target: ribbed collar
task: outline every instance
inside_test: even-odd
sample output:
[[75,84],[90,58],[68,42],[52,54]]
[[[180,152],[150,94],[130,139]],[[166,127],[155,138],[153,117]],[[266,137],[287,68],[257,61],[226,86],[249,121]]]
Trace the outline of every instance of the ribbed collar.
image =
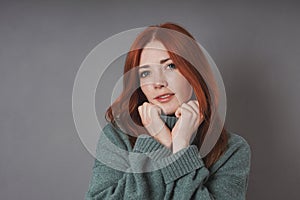
[[161,115],[161,119],[163,120],[170,130],[173,129],[173,128],[176,123],[178,119],[176,116],[172,115]]
[[[162,120],[163,120],[170,130],[172,130],[178,120],[178,118],[176,116],[172,115],[160,115]],[[193,140],[191,144],[196,145],[197,145],[197,142],[195,138],[193,138]]]

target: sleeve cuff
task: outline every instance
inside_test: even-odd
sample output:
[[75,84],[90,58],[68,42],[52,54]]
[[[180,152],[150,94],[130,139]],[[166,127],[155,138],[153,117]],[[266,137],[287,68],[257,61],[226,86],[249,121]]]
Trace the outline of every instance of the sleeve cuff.
[[204,166],[203,160],[202,160],[198,151],[198,149],[195,145],[191,145],[191,146],[181,150],[174,154],[168,157],[164,158],[159,161],[160,164],[162,169],[161,169],[165,182],[165,183],[169,183],[191,172]]
[[144,153],[152,159],[154,160],[158,160],[166,157],[171,155],[172,154],[171,150],[170,150],[163,145],[157,141],[152,137],[147,135],[142,135],[137,138],[134,148],[133,147],[133,152],[138,153]]

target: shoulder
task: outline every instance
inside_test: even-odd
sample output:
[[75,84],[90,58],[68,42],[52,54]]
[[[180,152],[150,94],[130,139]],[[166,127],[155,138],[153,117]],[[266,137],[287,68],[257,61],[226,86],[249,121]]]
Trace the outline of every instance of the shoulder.
[[112,123],[108,123],[102,130],[99,137],[98,146],[102,144],[107,143],[109,142],[114,144],[116,146],[124,150],[128,150],[132,148],[131,147],[128,135],[127,135],[120,129],[116,126],[115,127]]
[[239,168],[247,171],[251,170],[250,169],[251,150],[247,141],[241,136],[237,134],[232,132],[228,132],[228,143],[227,148],[223,154],[215,164],[211,167],[211,171],[213,172],[219,170],[220,170],[220,168],[226,169],[230,168],[238,170]]
[[227,149],[224,154],[226,158],[226,155],[238,159],[250,159],[251,150],[249,145],[247,141],[241,136],[237,134],[232,132],[228,132],[228,142]]
[[96,152],[96,159],[94,167],[98,170],[104,170],[106,171],[112,169],[116,170],[121,171],[127,170],[129,166],[128,153],[132,150],[128,136],[119,129],[110,123],[108,123],[102,130],[99,137]]
[[247,141],[241,136],[237,134],[232,132],[228,132],[228,142],[227,151],[229,150],[233,150],[244,149],[250,151],[250,147]]

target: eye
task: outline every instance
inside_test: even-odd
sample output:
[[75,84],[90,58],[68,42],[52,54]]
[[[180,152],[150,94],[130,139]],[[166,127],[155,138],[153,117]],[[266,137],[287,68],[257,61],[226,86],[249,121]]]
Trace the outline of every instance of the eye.
[[171,63],[167,65],[167,68],[170,69],[176,69],[176,67],[174,63]]
[[139,76],[141,77],[139,78],[144,78],[150,74],[150,71],[145,71],[141,72]]

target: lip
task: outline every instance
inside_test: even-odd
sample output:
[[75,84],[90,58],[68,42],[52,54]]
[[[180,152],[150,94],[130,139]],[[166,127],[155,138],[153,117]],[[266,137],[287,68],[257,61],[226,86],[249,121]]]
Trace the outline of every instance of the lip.
[[156,100],[161,103],[165,103],[170,101],[173,97],[174,95],[174,93],[167,93],[160,95],[154,98]]

